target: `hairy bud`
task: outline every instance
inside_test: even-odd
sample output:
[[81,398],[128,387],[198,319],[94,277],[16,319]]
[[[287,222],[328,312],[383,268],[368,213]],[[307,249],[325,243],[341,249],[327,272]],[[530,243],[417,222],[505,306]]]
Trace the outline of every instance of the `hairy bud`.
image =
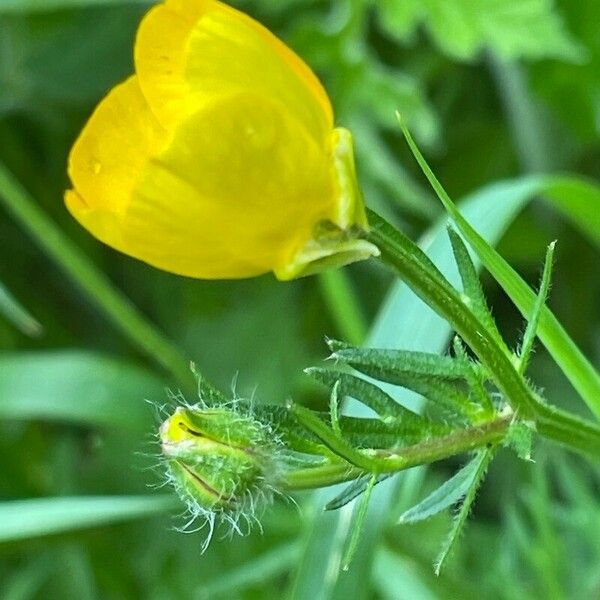
[[249,524],[254,517],[256,508],[271,500],[278,478],[278,455],[280,443],[269,426],[258,421],[250,415],[239,413],[234,406],[204,408],[199,405],[177,408],[172,416],[162,423],[160,430],[160,438],[163,454],[166,460],[168,478],[187,505],[193,517],[204,516],[212,528],[216,515],[227,521],[239,532],[238,522],[241,516]]

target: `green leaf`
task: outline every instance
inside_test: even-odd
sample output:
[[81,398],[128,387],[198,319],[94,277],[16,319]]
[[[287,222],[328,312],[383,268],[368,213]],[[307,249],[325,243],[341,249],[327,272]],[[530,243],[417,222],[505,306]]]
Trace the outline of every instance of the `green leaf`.
[[102,355],[81,351],[41,351],[37,352],[3,353],[0,357],[0,419],[64,421],[92,427],[114,427],[142,431],[152,425],[152,409],[147,400],[158,406],[165,403],[166,391],[163,382],[144,370]]
[[342,561],[342,569],[347,572],[355,555],[364,526],[368,508],[372,493],[374,487],[378,481],[378,476],[374,474],[369,478],[368,483],[353,516],[352,530],[348,542]]
[[[349,572],[341,576],[340,565],[342,550],[350,523],[348,505],[335,512],[323,512],[319,509],[328,501],[328,492],[319,493],[314,500],[315,514],[290,592],[296,600],[345,600],[350,597],[360,599],[369,597],[368,583],[371,579],[372,564],[382,537],[382,529],[395,496],[395,481],[402,482],[411,473],[407,473],[382,483],[374,490],[366,525],[353,567]],[[367,345],[389,348],[402,348],[433,353],[443,352],[450,336],[450,329],[447,323],[430,309],[402,282],[398,282],[391,289],[371,329]],[[479,232],[492,244],[496,243],[519,212],[533,196],[531,181],[518,180],[485,188],[461,203],[461,209],[477,226]],[[446,230],[447,219],[443,218],[423,235],[422,244],[428,255],[452,284],[460,285]],[[389,393],[403,404],[418,403],[411,392],[398,388],[390,388]]]
[[350,396],[361,402],[370,408],[383,419],[399,419],[406,425],[413,424],[418,427],[425,424],[427,420],[401,405],[379,387],[365,380],[350,374],[330,369],[316,368],[309,368],[304,371],[316,380],[331,388],[339,381],[338,393],[340,397]]
[[[402,130],[415,157],[439,198],[460,231],[488,270],[509,296],[526,319],[532,313],[536,300],[536,295],[519,275],[477,231],[461,213],[446,192],[431,170],[408,131],[401,122]],[[538,336],[574,387],[582,397],[592,412],[600,417],[600,374],[586,358],[548,308],[543,306],[538,329]],[[560,208],[568,213],[574,221],[584,229],[582,222],[591,209],[587,203],[566,207],[570,195],[565,193],[565,189],[573,189],[565,185],[565,181],[578,182],[575,178],[569,179],[540,176],[521,180],[521,193],[526,201],[538,194],[545,194]],[[588,200],[597,201],[600,196],[600,191],[589,183],[586,188]],[[498,190],[512,187],[509,183],[501,185],[496,184],[494,192],[495,200],[498,203]],[[600,245],[600,228],[593,237]],[[584,183],[580,181],[576,188],[581,189]],[[589,235],[593,235],[589,229],[585,228]],[[487,198],[489,205],[491,198]]]
[[43,329],[41,325],[12,295],[6,287],[0,281],[0,313],[24,334],[33,337],[37,337],[42,334]]
[[551,57],[580,62],[585,56],[585,49],[569,35],[562,19],[553,8],[549,0],[479,0],[475,2],[457,0],[380,0],[379,7],[381,22],[389,33],[402,41],[412,40],[417,29],[422,23],[440,49],[452,57],[461,60],[474,59],[485,49],[492,50],[502,57],[536,59]]
[[[338,510],[366,491],[370,483],[371,478],[365,476],[357,479],[345,487],[343,491],[325,505],[325,510],[327,511]],[[385,480],[392,476],[392,474],[386,474],[384,475],[380,475],[377,479],[376,484]]]
[[460,501],[467,493],[473,483],[481,464],[483,454],[479,454],[463,467],[451,478],[445,482],[419,503],[409,509],[401,515],[398,522],[402,524],[414,523],[424,520],[445,510]]
[[330,357],[346,363],[358,370],[369,368],[369,376],[373,372],[379,370],[387,377],[392,377],[395,372],[407,372],[415,375],[450,381],[465,380],[471,365],[467,361],[456,358],[429,353],[404,350],[399,350],[364,348],[348,348],[337,350]]
[[449,418],[469,419],[473,412],[473,407],[468,396],[455,385],[454,381],[467,381],[471,376],[471,363],[459,359],[426,353],[397,350],[363,349],[348,349],[335,352],[331,357],[345,362],[358,371],[379,381],[404,387],[421,395],[442,408]]
[[120,496],[60,497],[20,500],[0,503],[0,542],[9,542],[92,527],[97,527],[128,520],[150,517],[172,510],[179,504],[173,496]]
[[528,320],[528,323],[523,338],[522,346],[519,355],[519,360],[518,369],[521,374],[525,373],[530,357],[533,348],[533,344],[536,337],[540,317],[542,309],[545,305],[548,296],[550,285],[552,272],[555,242],[552,242],[548,247],[543,270],[540,286],[532,312]]
[[286,572],[297,559],[300,552],[300,546],[296,541],[279,545],[264,552],[228,570],[220,571],[212,578],[204,582],[198,590],[198,598],[205,599],[220,597],[228,598],[238,597],[241,591],[253,586],[259,585]]
[[453,228],[449,227],[448,232],[457,265],[463,286],[463,290],[465,298],[473,312],[479,320],[493,337],[498,345],[508,352],[505,342],[498,330],[489,308],[476,270],[468,250],[459,234]]
[[460,536],[468,518],[478,490],[482,482],[495,451],[495,448],[488,448],[479,452],[473,462],[477,463],[472,479],[460,508],[454,518],[452,527],[446,540],[435,563],[435,572],[438,576],[446,561]]

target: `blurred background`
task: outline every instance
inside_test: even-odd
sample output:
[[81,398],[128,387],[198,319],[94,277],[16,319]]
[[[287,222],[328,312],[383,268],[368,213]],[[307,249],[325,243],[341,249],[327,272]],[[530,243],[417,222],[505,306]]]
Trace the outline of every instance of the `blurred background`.
[[[451,518],[442,515],[415,526],[394,525],[400,512],[450,474],[460,463],[454,460],[412,473],[393,488],[349,574],[325,569],[317,558],[336,551],[316,538],[324,495],[298,494],[298,508],[280,501],[265,513],[262,534],[216,540],[202,556],[203,534],[180,534],[182,505],[150,487],[161,484],[153,435],[157,416],[153,405],[167,402],[166,388],[177,391],[180,384],[118,328],[0,201],[0,501],[0,599],[53,598],[381,598],[385,599],[488,598],[600,598],[600,482],[597,469],[554,448],[538,445],[531,466],[504,452],[494,463],[461,544],[442,577],[433,577],[432,563]],[[368,202],[417,240],[443,215],[401,138],[394,112],[398,109],[451,196],[457,200],[477,191],[489,194],[489,212],[507,197],[489,192],[501,180],[510,191],[535,180],[535,173],[566,172],[600,180],[600,4],[594,0],[239,0],[233,4],[260,20],[300,54],[322,78],[334,105],[337,123],[354,131],[360,179]],[[132,71],[132,43],[137,24],[150,3],[103,0],[0,0],[0,196],[8,190],[5,170],[18,180],[44,214],[190,359],[221,388],[262,402],[281,403],[290,397],[312,407],[324,407],[328,398],[301,371],[326,357],[325,335],[361,343],[373,323],[396,336],[390,345],[410,347],[412,333],[398,330],[403,310],[381,316],[380,309],[394,281],[376,264],[357,264],[334,276],[313,277],[283,284],[270,276],[235,282],[194,281],[160,272],[101,245],[78,226],[62,206],[69,147],[99,98]],[[600,365],[600,279],[598,239],[561,216],[543,197],[522,203],[523,209],[501,227],[500,253],[534,286],[548,242],[559,240],[550,307],[592,362]],[[584,412],[575,394],[542,348],[538,349],[529,375],[552,402]],[[484,284],[501,329],[513,344],[523,330],[522,319],[493,281],[484,275]],[[69,501],[61,504],[26,504],[16,511],[5,502],[29,498]],[[485,228],[486,204],[473,224]]]

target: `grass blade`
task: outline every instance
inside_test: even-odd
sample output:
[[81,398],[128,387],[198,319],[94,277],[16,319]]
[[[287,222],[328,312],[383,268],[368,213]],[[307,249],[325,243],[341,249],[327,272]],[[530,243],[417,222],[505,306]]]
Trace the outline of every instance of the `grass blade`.
[[188,363],[177,348],[150,322],[145,318],[123,294],[114,287],[110,281],[65,235],[34,201],[23,186],[17,181],[4,165],[0,164],[0,201],[23,227],[46,254],[52,259],[131,342],[173,374],[180,384],[189,390],[195,390],[195,380],[188,367]]
[[0,281],[0,314],[3,316],[23,333],[30,337],[37,337],[41,335],[43,330],[42,326],[17,300]]
[[154,516],[168,511],[178,506],[178,500],[172,496],[118,496],[112,497],[98,496],[88,497],[60,497],[20,500],[0,503],[0,542],[12,542],[46,535],[62,533],[85,528],[102,526],[118,522]]
[[80,351],[41,351],[34,352],[6,353],[0,356],[0,419],[61,421],[95,427],[114,427],[142,431],[152,424],[152,411],[145,399],[160,405],[166,400],[164,383],[144,370],[99,354]]

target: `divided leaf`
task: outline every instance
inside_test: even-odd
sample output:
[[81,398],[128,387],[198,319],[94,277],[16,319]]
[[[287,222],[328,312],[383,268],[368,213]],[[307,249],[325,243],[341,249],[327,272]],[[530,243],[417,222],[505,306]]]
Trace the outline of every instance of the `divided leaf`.
[[[371,477],[367,476],[363,476],[355,480],[351,483],[338,495],[326,504],[325,509],[327,511],[337,510],[350,502],[366,491],[369,485]],[[387,473],[389,474],[378,475],[375,485],[387,479],[393,475],[393,473]]]
[[394,36],[402,41],[411,40],[419,26],[423,25],[440,49],[450,56],[460,60],[474,59],[484,49],[490,50],[505,58],[512,59],[524,58],[537,59],[552,57],[577,62],[585,56],[585,49],[567,32],[563,20],[547,0],[480,0],[476,2],[466,2],[462,0],[381,0],[379,9],[382,25]]
[[525,373],[531,354],[537,333],[539,321],[541,315],[547,299],[550,287],[552,272],[555,242],[552,242],[547,249],[539,291],[536,297],[531,316],[529,317],[520,352],[518,369],[521,374]]
[[458,471],[455,475],[445,482],[419,503],[406,511],[400,516],[398,523],[403,524],[413,523],[425,520],[449,508],[459,502],[468,492],[474,482],[481,465],[482,458],[479,454]]
[[365,380],[351,374],[329,369],[319,368],[309,368],[304,371],[316,380],[332,389],[339,382],[337,392],[339,397],[349,396],[361,402],[370,408],[384,420],[399,419],[406,425],[414,424],[416,427],[428,421],[424,418],[398,403],[390,396],[377,386]]
[[471,310],[478,319],[495,339],[498,344],[508,353],[509,351],[496,325],[488,305],[476,270],[468,250],[460,235],[451,227],[448,227],[448,233],[451,243],[453,252],[459,272],[463,286],[463,293],[468,303]]
[[436,575],[440,574],[441,570],[463,530],[475,499],[478,490],[482,482],[492,458],[494,454],[495,448],[494,447],[479,451],[474,460],[474,474],[470,485],[467,491],[463,502],[454,518],[453,524],[448,536],[442,546],[441,550],[435,563],[434,570]]
[[358,371],[376,380],[407,388],[423,396],[440,407],[449,420],[470,421],[477,411],[468,395],[457,384],[467,383],[472,376],[472,365],[468,359],[455,358],[426,353],[409,351],[347,348],[336,352],[331,356],[346,363]]

